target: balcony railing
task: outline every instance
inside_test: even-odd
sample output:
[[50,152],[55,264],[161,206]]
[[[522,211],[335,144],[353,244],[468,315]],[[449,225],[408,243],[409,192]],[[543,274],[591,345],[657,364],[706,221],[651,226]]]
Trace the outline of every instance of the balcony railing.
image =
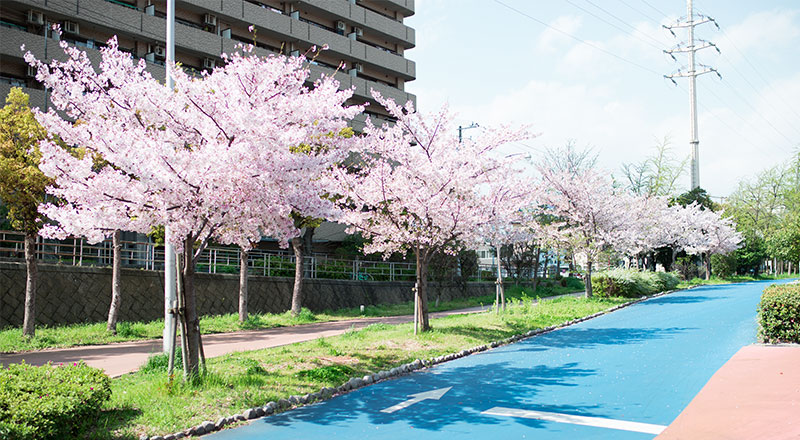
[[[407,262],[376,261],[359,259],[344,259],[322,254],[304,257],[305,278],[374,281],[414,281],[416,272],[415,264]],[[40,262],[72,266],[107,267],[113,264],[113,250],[111,240],[91,245],[82,238],[72,237],[62,240],[52,240],[39,237],[36,242],[36,257]],[[295,272],[295,256],[287,251],[273,251],[254,249],[248,253],[248,273],[253,276],[276,277],[293,277]],[[122,267],[159,271],[164,269],[164,247],[151,242],[133,241],[122,241]],[[215,274],[239,274],[241,250],[235,248],[212,246],[203,250],[196,267],[196,272]],[[0,231],[0,261],[24,262],[24,237],[21,233],[10,231]],[[492,281],[496,273],[496,267],[482,265],[473,281]]]

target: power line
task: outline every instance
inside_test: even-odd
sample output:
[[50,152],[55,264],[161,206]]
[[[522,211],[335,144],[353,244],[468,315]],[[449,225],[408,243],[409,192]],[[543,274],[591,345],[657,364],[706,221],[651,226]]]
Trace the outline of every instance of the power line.
[[624,0],[618,0],[618,1],[639,14],[655,23],[655,24],[660,25],[661,20],[653,18],[651,15],[647,14],[639,9],[634,7],[628,3]]
[[[591,11],[569,0],[564,0],[574,7],[581,10],[590,15],[624,33],[628,33],[629,31],[597,15]],[[616,19],[635,32],[641,33],[639,30],[602,8],[588,0],[585,1],[590,4]],[[659,45],[653,44],[633,35],[632,36],[640,41],[657,49],[661,48]],[[660,42],[646,34],[642,34],[659,44]]]
[[[773,88],[771,83],[738,47],[730,37],[725,30],[722,30],[722,35],[730,44],[730,45],[742,58],[751,68],[756,75],[760,78],[770,91],[782,101],[788,110],[792,112],[800,120],[800,115],[784,97]],[[752,87],[756,94],[761,95],[758,90],[746,76],[738,70],[732,61],[723,54],[723,58],[725,58],[734,70]],[[796,129],[800,134],[800,129],[793,124],[788,124]]]
[[660,73],[641,64],[618,55],[603,48],[557,28],[526,13],[515,8],[499,0],[494,0],[495,2],[508,9],[518,14],[570,38],[584,44],[597,50],[634,66],[640,69],[656,75],[661,75]]
[[[706,89],[706,91],[720,103],[726,107],[733,114],[745,124],[749,125],[755,132],[759,131],[759,128],[751,121],[744,117],[736,111],[711,89]],[[752,142],[752,140],[743,135],[737,126],[733,126],[733,127],[726,122],[714,113],[707,107],[701,106],[706,111],[710,113],[732,131],[736,133],[740,137],[744,139],[755,148],[763,148],[763,145],[758,143]],[[785,148],[776,144],[783,150],[785,150]]]
[[643,3],[648,6],[652,9],[659,13],[662,16],[666,17],[669,15],[652,5],[652,4],[645,0],[641,0],[642,2]]

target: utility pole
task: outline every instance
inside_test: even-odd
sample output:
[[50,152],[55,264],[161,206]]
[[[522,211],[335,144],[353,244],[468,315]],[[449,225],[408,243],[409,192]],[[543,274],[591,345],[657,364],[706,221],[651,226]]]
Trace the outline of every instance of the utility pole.
[[[177,280],[176,267],[176,256],[175,249],[171,242],[172,236],[169,226],[165,226],[165,257],[164,280],[165,306],[165,325],[163,335],[163,352],[170,354],[170,367],[172,363],[172,356],[174,349],[176,334],[176,322],[177,317],[174,313],[177,301],[177,293],[176,284]],[[175,0],[167,0],[166,41],[166,86],[170,94],[174,89],[174,80],[169,70],[175,61]]]
[[479,124],[472,122],[469,126],[465,127],[459,126],[458,129],[458,135],[459,143],[463,142],[462,141],[462,131],[465,130],[475,128],[479,128]]
[[[694,14],[692,0],[687,0],[687,15],[671,25],[663,25],[672,35],[676,36],[672,29],[681,28],[687,28],[688,35],[687,42],[683,44],[679,43],[676,47],[663,51],[677,61],[674,55],[676,53],[688,53],[688,65],[686,71],[680,69],[675,73],[664,76],[677,85],[674,78],[689,78],[690,115],[691,131],[690,137],[691,157],[691,189],[700,188],[699,173],[699,144],[697,114],[696,77],[706,73],[713,72],[721,77],[718,71],[711,67],[695,62],[695,52],[706,48],[713,47],[719,52],[717,46],[710,42],[699,39],[695,40],[694,33],[694,27],[711,21],[719,30],[719,26],[713,18],[698,14]],[[703,68],[699,72],[696,68],[697,63]]]

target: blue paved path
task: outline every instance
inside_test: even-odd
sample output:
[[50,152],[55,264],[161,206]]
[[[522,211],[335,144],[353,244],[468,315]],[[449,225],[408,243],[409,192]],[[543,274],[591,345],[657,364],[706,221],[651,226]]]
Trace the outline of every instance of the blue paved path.
[[[666,426],[676,417],[713,374],[742,346],[756,342],[756,308],[762,289],[771,282],[752,283],[698,288],[653,299],[586,322],[496,349],[470,356],[396,379],[369,386],[328,401],[257,420],[250,425],[209,435],[209,440],[248,439],[445,439],[462,438],[509,439],[524,438],[547,439],[653,439],[655,434],[646,432],[649,425]],[[527,418],[507,414],[519,410],[588,417],[592,426]],[[449,387],[439,400],[423,400],[390,413],[380,411],[409,400],[409,395]],[[646,428],[632,431],[596,426],[598,420],[638,422]]]

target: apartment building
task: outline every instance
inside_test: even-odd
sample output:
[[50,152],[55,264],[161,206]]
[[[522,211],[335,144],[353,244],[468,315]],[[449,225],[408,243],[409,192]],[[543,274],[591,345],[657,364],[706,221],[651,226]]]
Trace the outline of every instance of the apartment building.
[[[187,69],[198,72],[213,68],[221,62],[220,54],[233,52],[238,42],[255,43],[257,55],[280,53],[291,56],[305,53],[313,46],[329,46],[310,63],[311,77],[318,78],[321,74],[334,75],[343,88],[355,88],[353,103],[373,102],[370,93],[371,88],[402,103],[416,98],[405,92],[405,83],[415,79],[415,63],[404,56],[406,50],[415,47],[415,32],[402,21],[414,13],[414,0],[177,0],[176,5],[175,44],[177,61]],[[31,106],[42,107],[45,103],[45,90],[33,77],[35,73],[24,62],[20,48],[23,44],[40,59],[63,58],[57,39],[64,40],[85,50],[91,59],[100,60],[99,50],[112,35],[117,35],[120,48],[147,61],[151,74],[162,81],[164,77],[166,14],[166,0],[3,0],[0,4],[0,95],[4,99],[11,87],[22,87],[31,97]],[[385,112],[373,103],[366,111],[374,118],[386,118]],[[61,24],[61,37],[49,31],[50,24]],[[353,123],[356,131],[363,127],[364,115]],[[247,28],[255,26],[255,36]]]

